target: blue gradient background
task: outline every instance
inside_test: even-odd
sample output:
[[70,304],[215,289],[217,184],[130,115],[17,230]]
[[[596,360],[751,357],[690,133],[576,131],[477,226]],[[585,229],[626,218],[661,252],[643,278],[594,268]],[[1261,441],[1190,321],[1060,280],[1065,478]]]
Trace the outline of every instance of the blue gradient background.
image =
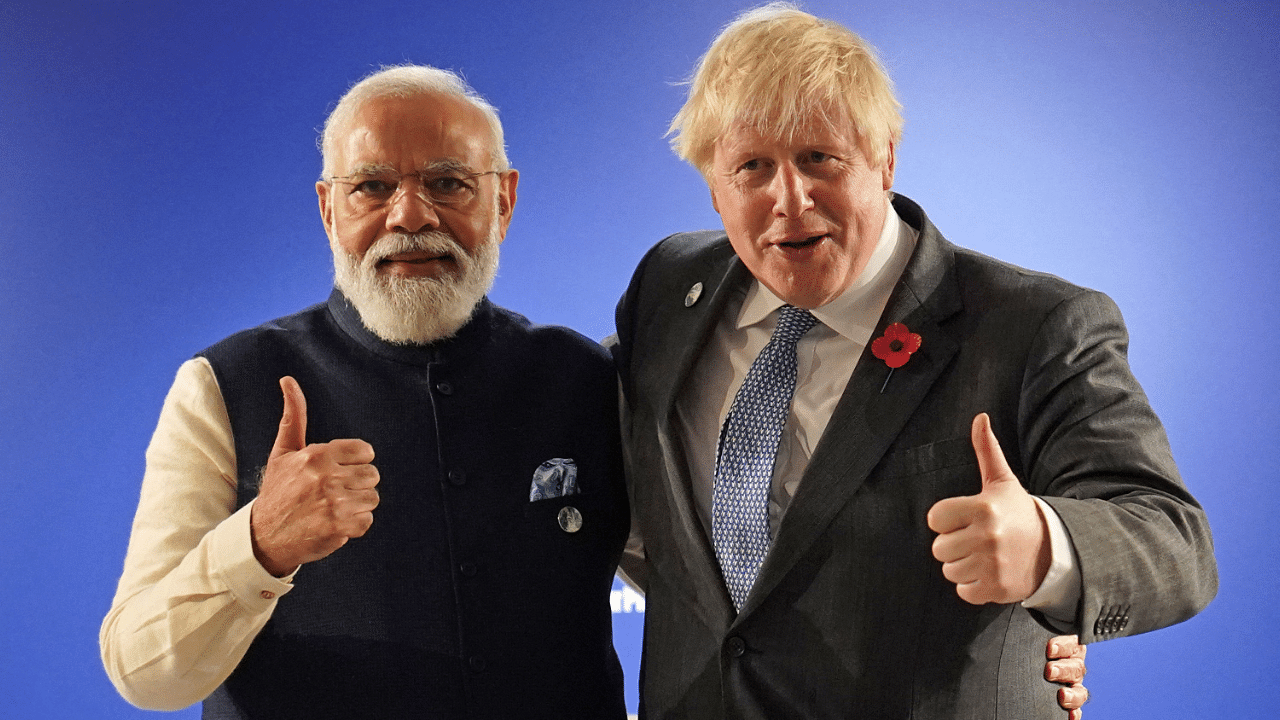
[[[414,2],[19,2],[0,4],[0,463],[6,489],[0,507],[0,716],[8,718],[142,718],[115,694],[99,664],[96,636],[121,567],[149,437],[173,372],[192,353],[234,331],[323,300],[330,283],[330,260],[311,189],[320,165],[314,137],[329,107],[352,82],[382,63],[423,62],[459,70],[503,112],[513,162],[522,172],[519,200],[493,299],[541,321],[567,324],[599,339],[611,331],[612,309],[642,251],[670,232],[719,226],[699,177],[670,153],[662,136],[683,95],[677,85],[741,2]],[[1167,630],[1091,648],[1089,719],[1274,717],[1278,654],[1270,622],[1279,591],[1274,533],[1277,426],[1276,197],[1280,147],[1276,4],[1269,2],[900,2],[857,5],[814,0],[807,9],[854,27],[880,49],[905,105],[906,136],[898,152],[897,190],[919,201],[951,241],[1109,292],[1125,311],[1132,335],[1132,363],[1168,428],[1186,482],[1208,508],[1223,584],[1218,599],[1196,619]],[[617,643],[634,686],[641,615],[617,615]]]

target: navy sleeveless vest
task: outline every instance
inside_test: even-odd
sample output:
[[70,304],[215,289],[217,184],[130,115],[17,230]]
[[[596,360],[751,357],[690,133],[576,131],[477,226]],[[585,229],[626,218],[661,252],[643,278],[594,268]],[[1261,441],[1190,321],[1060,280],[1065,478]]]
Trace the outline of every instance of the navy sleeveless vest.
[[[202,352],[215,372],[233,427],[241,507],[253,498],[282,413],[279,376],[295,376],[308,400],[307,443],[359,437],[373,445],[381,495],[370,531],[321,560],[305,565],[236,670],[204,703],[204,718],[246,720],[390,718],[623,718],[622,671],[612,646],[609,592],[629,524],[618,433],[616,376],[602,348],[569,329],[537,325],[484,299],[473,318],[455,337],[429,346],[394,346],[369,334],[346,299],[335,290],[328,302],[230,337]],[[530,501],[531,486],[541,466],[565,466],[570,459],[576,471],[578,494]],[[566,507],[577,511],[582,523],[573,533],[561,527]]]

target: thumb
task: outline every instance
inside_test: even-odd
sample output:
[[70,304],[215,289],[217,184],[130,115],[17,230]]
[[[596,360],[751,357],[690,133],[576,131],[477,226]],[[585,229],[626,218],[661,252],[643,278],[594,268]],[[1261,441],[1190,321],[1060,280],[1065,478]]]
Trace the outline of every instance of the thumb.
[[1009,466],[991,427],[990,417],[985,413],[980,413],[974,417],[971,429],[971,440],[978,462],[984,491],[997,484],[1012,481],[1017,482],[1016,477]]
[[292,376],[283,376],[279,382],[283,396],[283,411],[278,432],[270,457],[274,458],[285,453],[298,451],[306,446],[307,407],[305,397],[297,381]]

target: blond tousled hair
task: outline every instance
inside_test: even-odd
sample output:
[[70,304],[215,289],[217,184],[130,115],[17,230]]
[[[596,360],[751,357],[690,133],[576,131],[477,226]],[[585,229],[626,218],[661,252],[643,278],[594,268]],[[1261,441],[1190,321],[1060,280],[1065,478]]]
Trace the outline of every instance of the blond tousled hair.
[[747,11],[725,27],[695,68],[687,99],[668,129],[675,152],[709,178],[716,140],[731,124],[743,122],[770,136],[793,139],[809,117],[838,121],[846,118],[853,123],[859,147],[872,167],[879,166],[888,161],[889,145],[899,143],[903,121],[890,78],[881,66],[874,49],[855,33],[836,23],[815,17],[790,4],[778,2]]

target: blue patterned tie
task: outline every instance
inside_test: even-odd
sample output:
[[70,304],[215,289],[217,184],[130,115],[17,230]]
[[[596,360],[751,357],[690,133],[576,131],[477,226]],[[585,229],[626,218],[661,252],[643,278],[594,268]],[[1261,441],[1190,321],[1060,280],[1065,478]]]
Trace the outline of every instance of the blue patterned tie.
[[713,544],[728,589],[737,610],[743,606],[771,544],[768,504],[774,462],[796,384],[796,343],[817,321],[808,311],[785,304],[780,310],[777,326],[770,341],[755,359],[734,399],[722,429],[717,456],[713,494]]

